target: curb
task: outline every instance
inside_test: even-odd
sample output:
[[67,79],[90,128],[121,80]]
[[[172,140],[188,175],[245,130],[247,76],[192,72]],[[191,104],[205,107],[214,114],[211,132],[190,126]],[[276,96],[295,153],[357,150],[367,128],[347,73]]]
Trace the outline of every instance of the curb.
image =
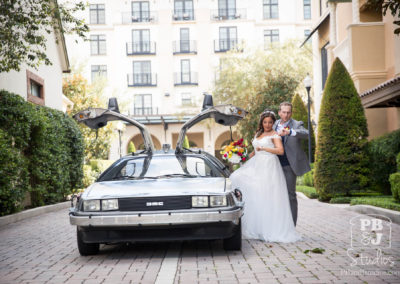
[[67,208],[69,208],[71,203],[70,201],[66,201],[66,202],[59,203],[30,209],[17,213],[1,217],[0,218],[0,227],[4,226],[8,224],[20,221],[29,218],[40,215],[46,213],[56,211]]
[[311,199],[304,194],[304,193],[296,191],[296,194],[299,198],[304,199]]
[[387,217],[390,218],[393,223],[400,224],[400,212],[383,208],[377,207],[370,205],[353,205],[344,209],[363,214],[371,214],[382,215]]

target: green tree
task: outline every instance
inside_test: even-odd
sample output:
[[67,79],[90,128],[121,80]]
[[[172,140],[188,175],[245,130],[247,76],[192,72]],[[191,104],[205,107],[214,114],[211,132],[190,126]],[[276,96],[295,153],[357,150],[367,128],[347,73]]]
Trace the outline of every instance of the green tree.
[[[304,122],[304,126],[307,130],[308,128],[308,112],[304,103],[302,99],[299,94],[297,94],[293,97],[292,102],[293,107],[292,114],[292,118],[299,121],[303,121]],[[311,141],[311,158],[314,159],[315,151],[315,136],[312,124],[310,125]],[[302,147],[302,149],[306,152],[308,157],[308,140],[302,139],[301,143]],[[312,162],[314,161],[310,161],[310,163]]]
[[128,145],[128,153],[132,153],[136,152],[136,149],[134,144],[131,140]]
[[249,113],[244,120],[239,123],[238,128],[244,139],[251,141],[256,130],[260,112],[267,108],[273,110],[277,113],[280,103],[284,101],[291,101],[292,97],[296,91],[301,92],[305,92],[304,87],[300,90],[301,83],[307,73],[309,73],[312,67],[312,59],[309,45],[299,49],[299,42],[295,41],[289,41],[282,45],[271,46],[268,51],[260,50],[248,50],[245,48],[243,53],[239,52],[234,52],[228,53],[226,57],[222,58],[219,70],[217,69],[218,79],[215,83],[215,88],[213,92],[216,103],[227,103],[239,106],[245,108]]
[[47,34],[56,33],[56,41],[62,40],[64,33],[76,34],[85,39],[85,34],[89,29],[87,25],[82,20],[75,17],[74,12],[85,10],[85,4],[81,1],[74,4],[69,3],[58,5],[56,0],[1,0],[0,5],[0,72],[7,72],[13,70],[19,71],[22,64],[26,64],[31,67],[36,68],[42,64],[51,65],[52,63],[46,54],[46,49],[48,38]]
[[[80,74],[73,74],[63,79],[63,94],[70,99],[74,104],[72,109],[68,110],[68,114],[73,115],[82,110],[91,107],[104,107],[107,103],[103,95],[104,81],[98,80],[92,85],[88,85],[87,80],[83,78]],[[112,123],[108,123],[106,127],[100,128],[97,132],[82,124],[78,124],[84,138],[85,146],[85,156],[86,160],[97,159],[108,159],[108,152],[109,154],[111,140],[113,133]]]
[[363,107],[353,82],[349,74],[340,59],[336,58],[329,73],[323,95],[319,120],[317,146],[315,158],[315,186],[320,199],[325,201],[335,196],[348,195],[350,191],[356,191],[361,189],[367,185],[368,181],[367,159],[364,147],[366,146],[368,133],[366,120]]

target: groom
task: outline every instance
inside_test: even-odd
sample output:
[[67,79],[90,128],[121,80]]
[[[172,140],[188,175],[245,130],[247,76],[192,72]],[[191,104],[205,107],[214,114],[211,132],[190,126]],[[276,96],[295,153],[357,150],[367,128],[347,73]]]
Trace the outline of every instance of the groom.
[[286,180],[291,210],[294,223],[296,226],[297,220],[297,213],[298,209],[296,193],[296,177],[304,174],[310,170],[309,162],[305,153],[301,148],[301,139],[308,139],[308,130],[303,127],[303,122],[291,119],[292,113],[292,104],[288,102],[281,103],[278,113],[280,117],[280,119],[276,121],[273,127],[278,133],[281,136],[284,148],[284,155],[278,156],[284,172]]

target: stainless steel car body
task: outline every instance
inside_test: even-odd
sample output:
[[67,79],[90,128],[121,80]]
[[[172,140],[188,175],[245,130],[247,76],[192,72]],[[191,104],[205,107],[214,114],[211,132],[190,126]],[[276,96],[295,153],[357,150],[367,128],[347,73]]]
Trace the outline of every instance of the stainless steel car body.
[[[142,134],[146,150],[126,156],[117,161],[104,172],[95,183],[88,187],[81,195],[76,205],[70,208],[70,223],[77,226],[78,247],[82,255],[97,253],[99,243],[120,242],[147,240],[200,239],[224,239],[235,243],[227,248],[237,249],[241,242],[240,219],[243,214],[244,204],[231,185],[229,178],[229,170],[216,158],[201,150],[194,151],[182,148],[183,138],[187,130],[193,125],[206,118],[214,118],[216,122],[225,125],[233,125],[247,114],[244,110],[230,105],[209,107],[186,123],[182,128],[176,150],[155,151],[149,132],[145,126],[130,118],[118,113],[118,109],[90,109],[79,112],[73,117],[93,129],[97,129],[106,125],[108,121],[122,120],[139,128]],[[175,159],[182,168],[179,174],[154,177],[146,175],[149,165],[154,161],[165,158]],[[188,158],[199,159],[209,171],[209,175],[190,175],[187,166]],[[119,172],[129,163],[135,163],[140,160],[142,168],[141,172],[135,176],[124,176]],[[116,210],[103,210],[102,204],[111,200],[119,205]],[[201,207],[193,206],[193,199],[204,197],[209,206]],[[226,201],[221,206],[213,207],[209,203],[218,196]],[[92,210],[83,210],[86,202],[99,203],[99,208]],[[170,166],[165,162],[163,165],[166,169]],[[113,180],[119,176],[121,180]]]

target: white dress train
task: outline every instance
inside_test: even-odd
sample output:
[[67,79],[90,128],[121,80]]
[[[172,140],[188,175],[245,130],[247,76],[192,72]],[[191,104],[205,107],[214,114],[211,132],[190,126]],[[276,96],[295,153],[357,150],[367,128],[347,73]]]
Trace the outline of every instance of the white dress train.
[[[242,218],[242,233],[245,238],[252,239],[258,239],[270,242],[295,242],[302,238],[296,231],[292,217],[288,195],[285,177],[277,155],[263,151],[255,151],[255,155],[241,167],[232,173],[230,177],[233,186],[240,189],[242,191],[245,204],[244,214]],[[259,139],[255,138],[252,143],[255,150],[259,146],[275,148],[271,138],[281,138],[277,135],[265,136]]]

